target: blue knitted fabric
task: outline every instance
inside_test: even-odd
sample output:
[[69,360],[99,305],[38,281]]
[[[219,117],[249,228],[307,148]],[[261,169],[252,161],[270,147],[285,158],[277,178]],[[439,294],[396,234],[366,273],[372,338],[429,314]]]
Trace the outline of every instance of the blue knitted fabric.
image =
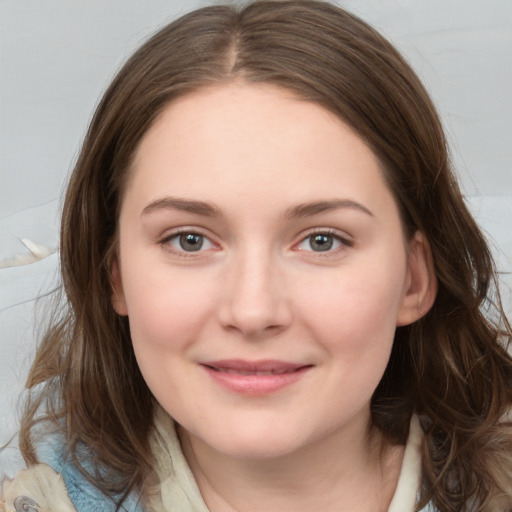
[[[116,506],[115,502],[87,480],[65,455],[65,450],[62,438],[59,434],[45,436],[45,440],[37,445],[37,455],[41,463],[45,463],[52,467],[57,473],[61,475],[67,488],[69,496],[78,512],[116,512]],[[138,497],[134,495],[130,495],[123,503],[119,510],[125,512],[144,512],[138,501]]]

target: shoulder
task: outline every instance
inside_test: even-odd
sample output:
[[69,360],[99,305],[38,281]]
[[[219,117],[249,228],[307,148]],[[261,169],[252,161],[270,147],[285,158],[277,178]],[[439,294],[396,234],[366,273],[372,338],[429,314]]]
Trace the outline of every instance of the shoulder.
[[[89,481],[67,456],[62,435],[55,433],[47,436],[35,446],[37,457],[40,463],[21,471],[11,480],[6,480],[3,485],[2,492],[2,497],[6,505],[11,502],[11,510],[31,510],[35,506],[42,510],[51,510],[57,512],[116,512],[116,503]],[[135,496],[129,496],[119,510],[127,512],[143,512]]]

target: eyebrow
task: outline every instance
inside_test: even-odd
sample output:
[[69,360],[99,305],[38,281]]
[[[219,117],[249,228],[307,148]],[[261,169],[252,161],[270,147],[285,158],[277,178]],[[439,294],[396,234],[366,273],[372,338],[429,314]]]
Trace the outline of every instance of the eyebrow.
[[[212,217],[217,217],[221,216],[220,209],[214,205],[206,202],[188,199],[172,197],[164,197],[151,202],[142,211],[143,215],[162,210],[174,210],[183,211],[203,216]],[[347,199],[331,199],[298,204],[286,210],[285,217],[290,219],[308,217],[338,209],[345,208],[358,210],[370,216],[374,216],[372,212],[363,205],[355,201]]]
[[156,200],[147,205],[142,211],[143,215],[162,210],[177,210],[210,217],[216,217],[220,216],[220,210],[215,206],[205,202],[201,201],[180,198],[170,197],[165,197]]
[[355,201],[347,199],[333,199],[331,200],[325,200],[299,204],[288,209],[285,214],[286,218],[299,218],[312,216],[342,208],[346,208],[358,210],[372,217],[374,216],[372,212],[363,205]]

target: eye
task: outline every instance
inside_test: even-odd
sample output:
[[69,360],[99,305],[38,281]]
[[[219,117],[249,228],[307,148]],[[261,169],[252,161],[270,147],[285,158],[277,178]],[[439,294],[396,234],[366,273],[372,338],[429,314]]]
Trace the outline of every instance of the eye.
[[205,236],[199,233],[190,231],[191,232],[181,232],[167,237],[162,243],[170,245],[175,251],[182,252],[200,252],[214,247],[213,243]]
[[352,242],[345,239],[338,235],[333,234],[329,232],[317,232],[312,234],[311,234],[302,240],[298,246],[298,250],[317,252],[329,252],[338,249],[343,246],[352,246]]

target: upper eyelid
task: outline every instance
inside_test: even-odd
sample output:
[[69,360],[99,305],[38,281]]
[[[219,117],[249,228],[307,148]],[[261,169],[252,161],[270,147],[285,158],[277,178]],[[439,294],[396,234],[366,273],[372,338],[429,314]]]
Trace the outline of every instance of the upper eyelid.
[[326,234],[337,238],[343,241],[349,242],[353,243],[353,236],[352,236],[344,231],[339,230],[334,228],[324,228],[321,227],[317,228],[312,228],[304,231],[297,237],[299,242],[311,236],[317,234]]
[[[215,248],[219,248],[220,246],[219,242],[215,240],[215,238],[204,230],[200,228],[194,227],[180,227],[172,230],[166,231],[162,236],[158,238],[157,243],[162,246],[168,244],[171,240],[180,235],[185,234],[196,234],[201,236],[207,239]],[[172,250],[177,253],[182,253],[173,248]],[[198,251],[197,254],[198,254],[206,251]]]
[[160,241],[164,241],[172,238],[181,234],[187,233],[196,234],[203,236],[213,242],[212,235],[202,228],[198,227],[187,226],[175,228],[167,230],[159,238]]
[[[167,253],[176,258],[198,260],[208,256],[211,250],[218,251],[219,247],[220,247],[218,243],[212,239],[212,237],[202,232],[202,230],[197,228],[176,228],[171,231],[169,231],[157,240],[157,245],[161,247]],[[174,247],[171,241],[183,234],[196,234],[201,236],[208,240],[212,247],[209,247],[203,250],[193,251],[188,251]]]
[[[324,258],[338,254],[342,251],[353,247],[355,244],[353,237],[343,232],[330,228],[314,228],[304,233],[302,233],[299,239],[292,246],[292,250],[309,254],[309,253],[314,254],[315,257],[320,257]],[[308,238],[318,234],[325,234],[338,240],[341,246],[324,252],[320,251],[316,251],[301,249],[298,247],[305,242]]]

